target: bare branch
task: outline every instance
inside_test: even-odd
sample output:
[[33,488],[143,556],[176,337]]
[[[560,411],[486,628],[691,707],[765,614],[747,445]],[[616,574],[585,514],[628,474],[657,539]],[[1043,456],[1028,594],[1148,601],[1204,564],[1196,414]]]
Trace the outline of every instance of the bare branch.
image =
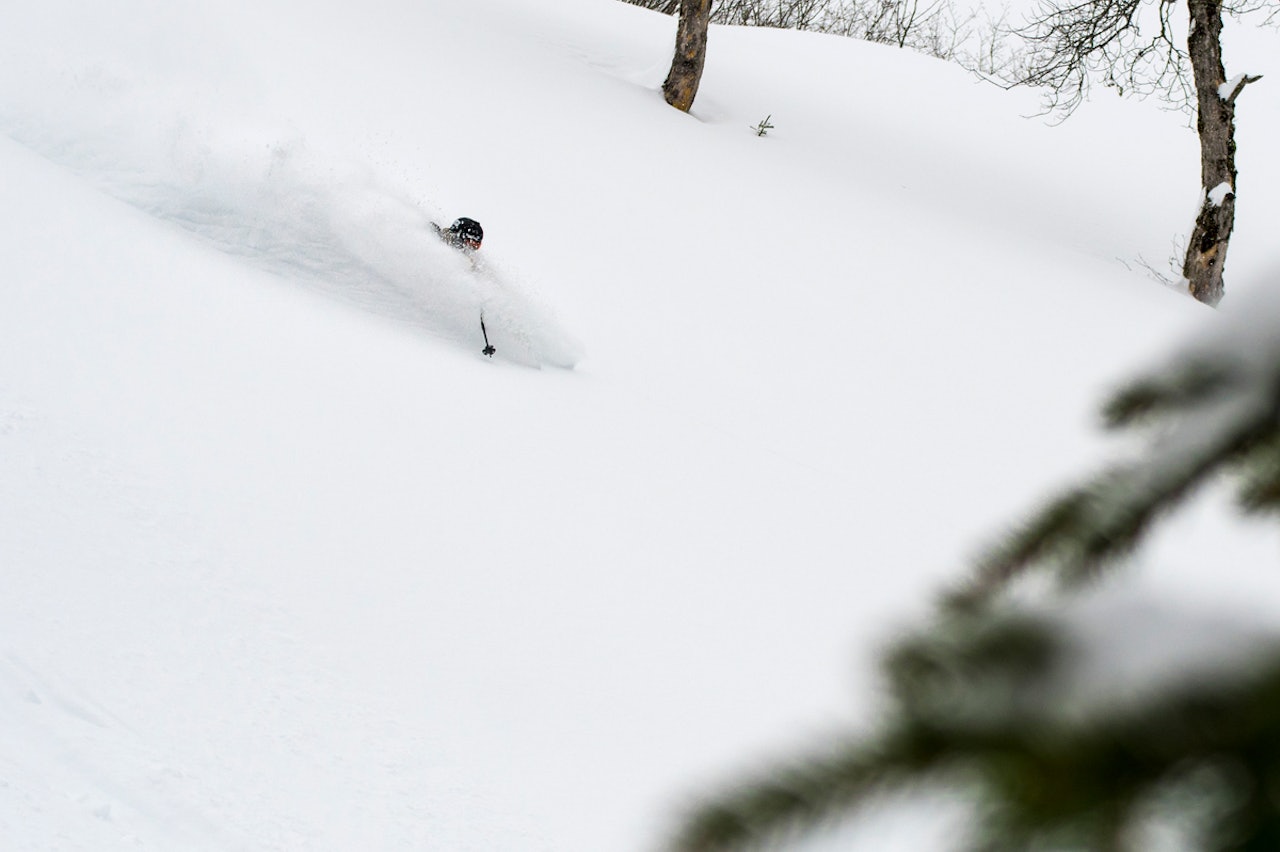
[[1143,15],[1147,0],[1088,0],[1068,5],[1051,0],[1017,33],[1029,47],[1027,62],[1019,76],[1005,81],[1008,86],[1027,85],[1047,89],[1047,111],[1069,114],[1084,100],[1094,79],[1125,94],[1158,94],[1180,105],[1189,106],[1192,102],[1187,53],[1178,45],[1171,16],[1175,0],[1158,0],[1155,6],[1155,32],[1144,34]]
[[1242,75],[1231,92],[1229,96],[1223,99],[1229,104],[1234,104],[1237,97],[1243,90],[1246,85],[1257,81],[1261,79],[1263,75]]

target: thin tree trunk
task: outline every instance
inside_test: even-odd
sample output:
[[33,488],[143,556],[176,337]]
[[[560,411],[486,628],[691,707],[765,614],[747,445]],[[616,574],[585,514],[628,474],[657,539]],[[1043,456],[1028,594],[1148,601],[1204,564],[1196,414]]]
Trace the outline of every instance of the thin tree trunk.
[[670,71],[663,85],[664,97],[669,104],[682,111],[688,112],[692,105],[700,83],[705,61],[711,5],[712,0],[681,0],[674,57]]
[[1231,92],[1221,91],[1225,80],[1221,49],[1222,13],[1221,0],[1188,0],[1191,22],[1188,45],[1197,97],[1197,125],[1201,146],[1202,184],[1204,199],[1188,245],[1183,271],[1195,299],[1216,305],[1224,293],[1223,272],[1229,240],[1233,229],[1237,172],[1235,166],[1234,113],[1235,99],[1246,84],[1259,78],[1242,77]]

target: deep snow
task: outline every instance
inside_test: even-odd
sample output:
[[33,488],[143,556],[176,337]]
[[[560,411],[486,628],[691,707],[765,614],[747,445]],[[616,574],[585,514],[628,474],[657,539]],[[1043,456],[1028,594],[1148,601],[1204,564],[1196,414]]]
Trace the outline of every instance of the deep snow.
[[[265,2],[85,4],[51,0],[15,7],[0,38],[0,234],[0,566],[0,836],[17,849],[635,849],[651,847],[700,785],[834,725],[863,721],[877,704],[872,655],[981,544],[1055,485],[1103,455],[1092,416],[1102,391],[1213,317],[1209,310],[1143,274],[1140,261],[1160,267],[1198,204],[1194,135],[1153,105],[1102,99],[1059,128],[1026,119],[1036,96],[978,85],[956,67],[882,47],[801,33],[717,29],[694,115],[670,111],[657,92],[671,51],[672,20],[611,0],[374,0],[370,4]],[[1267,263],[1280,180],[1266,152],[1280,97],[1260,82],[1240,99],[1240,225],[1228,265],[1228,299]],[[1227,586],[1189,570],[1240,531],[1233,555],[1273,554],[1274,537],[1204,504],[1134,575],[1140,589],[1171,570],[1187,596],[1265,608],[1263,571]],[[436,242],[425,223],[458,215],[480,218],[487,233],[480,276]],[[479,355],[480,306],[498,316],[496,362]],[[889,849],[889,827],[876,826],[864,848]],[[776,128],[763,138],[748,129],[769,113]]]

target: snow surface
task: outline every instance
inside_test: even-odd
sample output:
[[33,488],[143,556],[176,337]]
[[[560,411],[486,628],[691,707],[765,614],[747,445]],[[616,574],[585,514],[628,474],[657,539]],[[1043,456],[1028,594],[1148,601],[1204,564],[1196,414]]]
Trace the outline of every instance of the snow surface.
[[1215,206],[1221,206],[1227,195],[1233,193],[1233,188],[1229,182],[1224,181],[1207,191],[1207,199]]
[[1241,82],[1248,75],[1244,74],[1239,74],[1220,85],[1218,90],[1220,99],[1225,100],[1229,100],[1234,93]]
[[[1092,414],[1107,388],[1215,318],[1209,309],[1129,268],[1159,261],[1192,223],[1198,154],[1184,120],[1144,104],[1101,101],[1056,129],[1028,119],[1037,97],[980,86],[956,67],[881,46],[778,30],[716,29],[694,114],[671,111],[657,93],[673,46],[673,19],[610,0],[378,0],[350,3],[22,0],[0,30],[0,270],[0,566],[0,837],[15,850],[651,849],[698,791],[757,759],[874,713],[878,643],[920,614],[978,546],[1057,484],[1104,457]],[[1276,537],[1206,500],[1153,550],[1130,580],[1139,590],[1177,578],[1175,595],[1274,617],[1275,580],[1261,568],[1227,583],[1198,569],[1240,560],[1270,568]],[[1280,94],[1258,85],[1239,114],[1239,167],[1246,180],[1228,272],[1228,301],[1270,261],[1280,179],[1267,154]],[[864,828],[840,848],[934,848],[945,833],[926,819]],[[441,247],[426,224],[474,216],[487,230],[479,271]],[[1260,40],[1249,66],[1266,72],[1280,51]],[[479,355],[482,307],[500,358]],[[766,114],[776,127],[764,138],[749,131]]]

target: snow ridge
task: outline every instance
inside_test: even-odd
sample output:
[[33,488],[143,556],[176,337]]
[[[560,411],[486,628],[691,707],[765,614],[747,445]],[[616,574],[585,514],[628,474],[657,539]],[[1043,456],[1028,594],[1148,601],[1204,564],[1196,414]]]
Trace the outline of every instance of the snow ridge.
[[93,110],[70,122],[44,117],[35,121],[0,115],[0,129],[21,143],[87,179],[112,196],[195,235],[218,250],[273,273],[454,344],[480,349],[479,314],[497,334],[498,357],[530,366],[573,367],[581,357],[581,347],[540,304],[491,264],[472,264],[437,239],[429,223],[443,219],[378,178],[369,168],[320,155],[303,139],[281,132],[243,129],[220,132],[183,114],[158,120],[153,110],[127,108],[121,117],[93,122]]

